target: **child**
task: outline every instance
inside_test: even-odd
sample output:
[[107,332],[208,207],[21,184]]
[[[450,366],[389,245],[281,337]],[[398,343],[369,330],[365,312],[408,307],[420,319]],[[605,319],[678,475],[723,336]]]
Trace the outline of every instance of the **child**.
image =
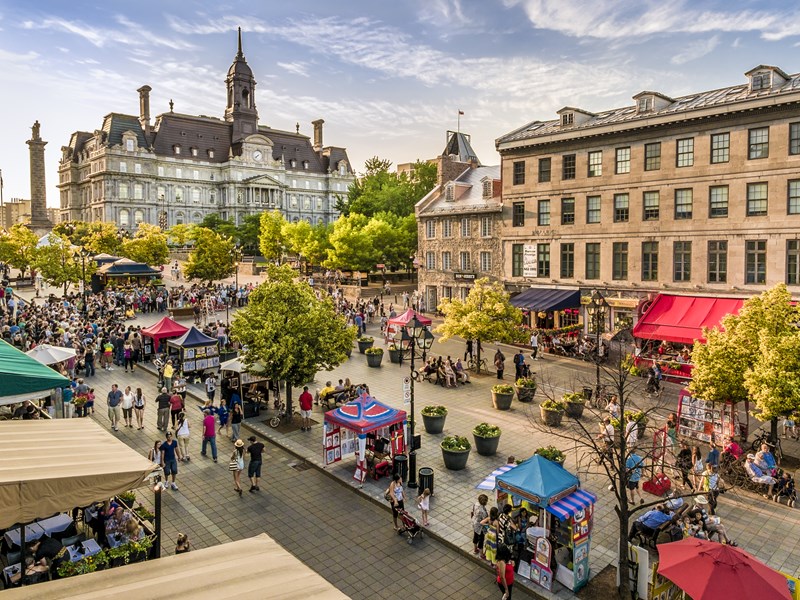
[[87,416],[91,410],[91,414],[95,414],[94,405],[95,397],[94,388],[90,388],[87,395],[87,399],[84,408],[84,416]]
[[429,488],[425,488],[421,495],[417,499],[417,504],[422,513],[423,526],[428,526],[429,524],[428,517],[429,511],[430,495],[431,493]]

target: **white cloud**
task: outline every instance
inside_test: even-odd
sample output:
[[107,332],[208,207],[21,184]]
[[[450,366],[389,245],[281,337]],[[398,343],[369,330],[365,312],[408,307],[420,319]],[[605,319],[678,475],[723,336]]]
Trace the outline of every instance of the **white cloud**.
[[419,21],[442,27],[459,26],[469,24],[470,21],[464,13],[461,0],[423,0],[418,13]]
[[309,77],[308,68],[306,64],[302,62],[294,61],[296,62],[276,62],[277,66],[285,70],[290,73],[304,77]]
[[682,65],[688,62],[695,60],[712,52],[720,44],[720,36],[716,35],[707,40],[700,40],[684,44],[682,51],[672,57],[670,62],[675,65]]

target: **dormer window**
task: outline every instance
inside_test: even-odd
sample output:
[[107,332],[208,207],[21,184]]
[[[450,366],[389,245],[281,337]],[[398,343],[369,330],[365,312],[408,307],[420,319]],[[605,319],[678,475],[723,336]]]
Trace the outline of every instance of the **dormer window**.
[[653,101],[652,97],[646,96],[638,99],[637,109],[639,113],[650,112],[653,108]]
[[295,159],[291,159],[290,162],[290,167],[295,169],[297,161]]
[[198,150],[196,147],[192,147],[191,149],[190,147],[191,156],[193,157],[197,157],[198,155]]
[[209,149],[207,152],[208,157],[211,159],[215,158],[214,157],[214,151],[213,149]]
[[751,76],[751,91],[757,91],[769,89],[771,88],[771,79],[772,73],[768,71],[768,72],[757,73]]
[[487,178],[483,182],[483,199],[489,199],[492,197],[493,189],[493,183],[491,179]]
[[129,152],[133,152],[135,144],[134,140],[130,138],[126,140],[126,150]]
[[180,155],[181,153],[181,146],[176,144],[176,145],[173,146],[173,151],[175,155]]
[[309,161],[303,161],[303,168],[307,170],[309,167]]
[[568,112],[570,113],[565,113],[561,115],[561,125],[564,126],[568,126],[573,124],[574,120],[574,113]]
[[445,191],[445,201],[449,202],[453,202],[454,200],[454,187],[451,183],[446,186]]

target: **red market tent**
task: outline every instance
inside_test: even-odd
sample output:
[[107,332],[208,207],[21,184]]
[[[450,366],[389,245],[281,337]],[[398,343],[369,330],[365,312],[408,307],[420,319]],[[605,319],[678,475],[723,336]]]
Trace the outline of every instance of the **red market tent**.
[[737,314],[745,300],[741,298],[729,298],[686,296],[659,294],[634,327],[633,334],[637,338],[663,340],[675,343],[691,345],[696,340],[705,341],[702,335],[702,327],[710,328],[720,325],[721,319],[728,314]]
[[164,317],[152,326],[141,329],[141,334],[154,339],[154,346],[158,348],[160,340],[174,338],[185,334],[189,329],[168,317]]
[[412,321],[415,316],[421,325],[428,327],[432,324],[432,320],[410,308],[403,313],[387,321],[387,326],[384,334],[387,339],[393,338],[393,336]]

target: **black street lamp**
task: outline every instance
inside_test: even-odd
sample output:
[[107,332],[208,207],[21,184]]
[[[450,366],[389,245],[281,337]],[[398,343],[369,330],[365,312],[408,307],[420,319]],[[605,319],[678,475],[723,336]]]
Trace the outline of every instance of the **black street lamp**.
[[416,465],[415,428],[415,391],[414,384],[416,375],[414,366],[415,362],[415,350],[418,345],[423,351],[423,361],[427,352],[431,348],[434,338],[433,333],[414,316],[411,321],[400,329],[400,342],[408,342],[411,353],[410,401],[411,409],[410,442],[408,488],[418,488]]
[[600,375],[600,364],[601,360],[600,349],[600,341],[601,325],[604,321],[608,312],[609,305],[602,294],[597,290],[593,290],[591,294],[589,303],[587,306],[587,312],[592,321],[596,337],[595,353],[596,375],[595,400],[595,406],[599,402],[601,390]]

